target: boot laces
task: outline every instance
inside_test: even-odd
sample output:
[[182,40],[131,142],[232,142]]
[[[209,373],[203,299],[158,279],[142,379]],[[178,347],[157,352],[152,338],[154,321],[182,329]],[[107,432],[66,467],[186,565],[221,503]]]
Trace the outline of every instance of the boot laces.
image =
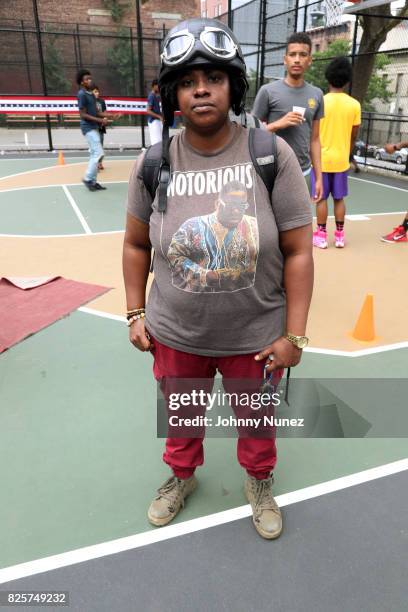
[[271,510],[276,511],[278,510],[277,505],[273,497],[271,488],[272,484],[272,477],[264,480],[257,480],[255,487],[255,509],[258,516],[265,510]]
[[184,500],[182,494],[182,490],[179,479],[175,476],[171,476],[158,490],[158,495],[156,499],[164,498],[169,504],[168,507],[170,511],[174,511],[176,505],[180,502],[183,507],[184,505]]

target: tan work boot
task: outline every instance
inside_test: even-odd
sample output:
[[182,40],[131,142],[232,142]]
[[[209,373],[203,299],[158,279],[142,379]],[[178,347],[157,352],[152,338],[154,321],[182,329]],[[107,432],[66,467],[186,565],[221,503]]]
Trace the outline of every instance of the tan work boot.
[[263,537],[267,539],[275,539],[282,533],[282,518],[280,510],[272,494],[273,476],[263,480],[259,480],[249,475],[248,474],[245,483],[245,493],[248,501],[251,505],[253,514],[253,523],[258,533]]
[[194,475],[187,479],[180,479],[175,476],[170,477],[158,490],[158,495],[152,502],[148,511],[148,519],[154,525],[159,526],[163,526],[169,523],[178,513],[181,508],[184,507],[184,501],[187,496],[194,491],[197,485],[197,481]]

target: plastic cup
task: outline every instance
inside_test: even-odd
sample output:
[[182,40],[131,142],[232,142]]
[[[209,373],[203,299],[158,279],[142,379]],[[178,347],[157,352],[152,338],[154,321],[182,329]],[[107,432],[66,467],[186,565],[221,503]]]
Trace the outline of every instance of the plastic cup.
[[307,108],[298,106],[293,106],[293,112],[295,112],[301,114],[304,119],[304,117],[305,113]]

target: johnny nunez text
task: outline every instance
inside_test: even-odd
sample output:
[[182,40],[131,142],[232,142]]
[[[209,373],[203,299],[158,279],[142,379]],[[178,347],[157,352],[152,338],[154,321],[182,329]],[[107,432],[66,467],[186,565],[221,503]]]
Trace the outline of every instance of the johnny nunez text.
[[240,418],[232,416],[226,417],[217,416],[217,420],[207,416],[198,416],[190,418],[180,417],[177,415],[171,415],[168,420],[170,427],[247,427],[256,429],[261,426],[290,427],[304,427],[304,418],[282,418],[271,416],[264,416],[256,418]]

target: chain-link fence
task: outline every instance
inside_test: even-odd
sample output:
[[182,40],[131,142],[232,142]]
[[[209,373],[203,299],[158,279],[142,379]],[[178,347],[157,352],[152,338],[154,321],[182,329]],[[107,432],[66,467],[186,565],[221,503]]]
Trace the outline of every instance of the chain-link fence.
[[[102,96],[129,97],[147,97],[152,79],[157,77],[161,44],[164,34],[164,29],[142,28],[139,22],[133,27],[51,22],[43,21],[36,22],[34,15],[32,20],[0,19],[0,95],[46,95],[71,96],[77,94],[76,73],[82,67],[90,70]],[[51,128],[62,127],[77,127],[78,122],[62,115],[33,120],[29,125],[30,129],[47,127],[49,149],[53,148]],[[142,126],[141,141],[145,145],[145,119],[143,115],[124,114],[114,125],[123,127]],[[21,116],[0,114],[0,126],[17,129],[28,124]]]
[[[385,142],[408,141],[408,17],[398,14],[401,7],[388,11],[378,7],[360,14],[351,15],[336,25],[327,25],[333,22],[333,16],[327,13],[326,1],[290,0],[279,2],[268,0],[253,0],[247,4],[233,11],[230,20],[234,31],[241,42],[247,65],[250,84],[247,106],[251,109],[256,93],[261,85],[275,79],[284,77],[285,71],[283,60],[287,38],[296,31],[307,31],[312,41],[313,63],[306,76],[307,80],[327,92],[328,86],[324,74],[327,64],[338,55],[348,56],[353,66],[353,81],[350,92],[360,99],[364,112],[360,134],[359,163],[396,169],[406,169],[405,153],[389,157],[382,148]],[[370,77],[365,87],[361,87],[366,75]],[[220,18],[227,23],[227,14]],[[377,45],[373,43],[376,38],[381,42]]]
[[[252,0],[246,4],[220,17],[225,23],[229,22],[241,44],[247,65],[250,86],[247,104],[250,109],[259,87],[266,82],[285,76],[283,58],[287,39],[294,31],[307,31],[311,37],[314,60],[306,79],[326,91],[328,87],[323,73],[327,64],[336,55],[348,55],[353,63],[355,74],[372,73],[363,97],[359,96],[364,110],[368,112],[360,135],[370,152],[366,159],[371,160],[371,151],[386,141],[403,139],[408,113],[408,18],[374,13],[374,8],[369,17],[353,16],[340,24],[329,27],[325,1],[321,0]],[[166,31],[143,26],[101,25],[37,21],[33,19],[0,19],[0,94],[25,95],[29,94],[72,95],[78,90],[75,81],[76,71],[83,66],[90,70],[103,96],[117,96],[146,97],[151,80],[157,76],[161,43]],[[376,51],[369,51],[365,31],[378,32],[380,26],[386,33]],[[143,119],[137,115],[126,115],[121,119],[119,125],[128,126],[142,125]],[[352,92],[355,96],[362,79],[354,78]],[[0,122],[6,126],[6,115],[0,115]]]
[[[76,72],[84,66],[91,71],[95,81],[106,96],[146,96],[146,91],[151,80],[157,76],[161,43],[163,36],[163,29],[144,28],[141,42],[136,27],[116,27],[86,24],[63,24],[56,22],[41,22],[38,33],[34,21],[1,19],[0,24],[0,94],[44,94],[44,89],[41,76],[41,60],[38,39],[40,37],[44,65],[47,95],[76,94],[77,88],[75,80]],[[140,78],[140,67],[143,67],[143,82]]]

